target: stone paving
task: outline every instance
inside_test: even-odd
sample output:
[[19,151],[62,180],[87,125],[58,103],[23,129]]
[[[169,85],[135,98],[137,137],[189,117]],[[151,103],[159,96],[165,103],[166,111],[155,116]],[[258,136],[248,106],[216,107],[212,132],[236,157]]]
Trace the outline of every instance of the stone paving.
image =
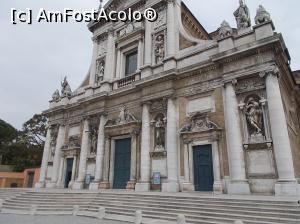
[[44,216],[36,216],[24,215],[4,214],[0,214],[0,224],[53,224],[124,224],[127,222],[111,221],[105,220],[101,221],[97,219],[90,218],[77,216],[60,216],[56,215]]

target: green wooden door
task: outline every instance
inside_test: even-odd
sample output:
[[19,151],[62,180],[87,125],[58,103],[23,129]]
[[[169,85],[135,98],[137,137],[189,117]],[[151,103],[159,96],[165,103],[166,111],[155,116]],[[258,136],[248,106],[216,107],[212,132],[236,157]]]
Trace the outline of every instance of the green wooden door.
[[115,157],[114,170],[114,174],[113,189],[126,189],[127,183],[130,179],[130,174],[131,154],[131,138],[126,138],[128,139],[124,139],[116,140],[115,145]]
[[193,147],[193,152],[194,172],[194,180],[195,190],[198,191],[213,191],[213,186],[214,180],[213,171],[212,150],[212,149],[211,145],[204,145],[202,146],[197,146]]

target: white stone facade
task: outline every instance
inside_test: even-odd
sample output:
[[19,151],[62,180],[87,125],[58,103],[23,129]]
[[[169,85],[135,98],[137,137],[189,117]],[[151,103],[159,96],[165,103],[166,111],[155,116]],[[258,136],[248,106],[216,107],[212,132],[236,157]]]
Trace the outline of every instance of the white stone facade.
[[[155,22],[115,23],[107,22],[91,23],[87,26],[93,34],[93,55],[89,73],[79,88],[72,93],[66,79],[62,86],[62,96],[56,91],[50,104],[50,108],[44,112],[49,118],[49,128],[47,134],[41,170],[40,180],[36,187],[81,189],[88,188],[92,190],[118,188],[140,191],[160,190],[166,192],[191,191],[213,191],[217,193],[240,194],[262,193],[281,196],[290,195],[299,195],[300,162],[297,158],[300,152],[299,136],[300,132],[299,121],[289,116],[290,109],[299,115],[300,97],[296,82],[288,66],[289,57],[281,35],[274,32],[274,27],[269,14],[259,9],[255,26],[251,27],[250,20],[240,21],[239,13],[246,13],[244,4],[235,13],[238,24],[238,29],[231,28],[227,22],[223,22],[220,29],[210,34],[195,19],[186,6],[180,0],[154,1],[111,1],[104,7],[119,9],[131,8],[142,11],[150,7],[158,11],[159,19]],[[136,71],[126,75],[128,57],[135,53]]]

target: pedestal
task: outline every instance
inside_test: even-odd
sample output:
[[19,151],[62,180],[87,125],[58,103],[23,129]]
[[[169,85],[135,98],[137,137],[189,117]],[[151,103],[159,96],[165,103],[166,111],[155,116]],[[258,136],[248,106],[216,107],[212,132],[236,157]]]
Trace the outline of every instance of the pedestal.
[[127,184],[126,189],[129,190],[135,190],[136,182],[137,181],[129,181]]
[[164,66],[164,71],[166,71],[171,70],[176,68],[176,61],[175,57],[172,57],[165,59],[163,64]]
[[213,187],[214,193],[218,194],[222,194],[223,192],[223,185],[221,181],[215,181]]
[[195,188],[193,184],[189,182],[183,182],[182,185],[182,191],[185,192],[191,192],[195,191]]
[[243,182],[242,180],[242,182],[238,181],[234,182],[236,181],[231,181],[228,185],[227,191],[228,189],[228,194],[235,195],[249,195],[251,194],[250,191],[249,183],[247,181]]
[[275,185],[275,196],[300,196],[300,192],[298,192],[299,186],[297,182],[290,182],[278,181]]
[[100,183],[98,182],[92,182],[91,184],[90,182],[89,189],[90,190],[98,190],[99,188]]
[[85,182],[76,182],[78,181],[74,182],[73,187],[72,189],[76,190],[80,190],[83,189],[84,183]]
[[179,192],[179,184],[176,182],[170,182],[166,183],[162,183],[162,192]]
[[150,190],[150,183],[137,183],[135,186],[135,191],[140,192],[149,192]]
[[103,190],[104,189],[110,189],[110,183],[106,181],[102,182],[100,182],[99,188]]

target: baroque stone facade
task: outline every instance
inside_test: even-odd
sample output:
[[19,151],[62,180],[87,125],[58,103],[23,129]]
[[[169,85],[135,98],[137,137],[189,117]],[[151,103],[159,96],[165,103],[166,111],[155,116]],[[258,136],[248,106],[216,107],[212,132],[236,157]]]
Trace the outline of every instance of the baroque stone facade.
[[240,1],[240,6],[234,13],[237,23],[237,28],[232,28],[225,20],[217,31],[208,33],[180,0],[156,1],[120,1],[109,1],[105,7],[109,10],[130,8],[142,11],[149,7],[155,8],[159,15],[158,20],[154,22],[144,21],[139,23],[103,22],[87,24],[93,35],[93,56],[89,71],[80,87],[72,91],[66,77],[62,84],[61,92],[55,91],[50,102],[50,108],[43,113],[49,118],[49,124],[41,170],[40,180],[35,187],[84,189],[126,189],[140,191],[160,190],[167,192],[190,191],[213,191],[217,193],[240,194],[256,193],[282,195],[299,195],[300,162],[299,113],[300,102],[299,85],[299,72],[292,73],[288,65],[289,56],[281,34],[275,33],[270,14],[260,5],[255,20],[256,25],[252,27],[250,12],[244,1]]

